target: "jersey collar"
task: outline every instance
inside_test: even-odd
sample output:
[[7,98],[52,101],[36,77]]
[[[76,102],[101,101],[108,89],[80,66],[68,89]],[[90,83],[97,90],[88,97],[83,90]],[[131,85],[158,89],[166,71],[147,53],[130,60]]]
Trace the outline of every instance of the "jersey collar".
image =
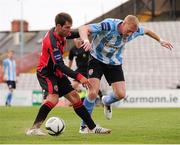
[[116,25],[115,29],[117,33],[121,36],[122,36],[122,34],[119,30],[118,27],[120,27],[120,26],[123,22],[123,20],[119,20],[116,24]]
[[54,27],[53,34],[57,40],[61,42],[64,41],[64,37],[62,37],[56,34],[55,30],[54,32],[55,29]]

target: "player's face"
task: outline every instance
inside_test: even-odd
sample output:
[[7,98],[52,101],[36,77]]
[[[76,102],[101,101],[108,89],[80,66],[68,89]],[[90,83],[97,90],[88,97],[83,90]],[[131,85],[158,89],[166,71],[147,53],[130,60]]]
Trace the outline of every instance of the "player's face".
[[64,37],[70,36],[69,35],[71,30],[72,24],[66,21],[66,23],[62,26],[59,24],[57,25],[59,32],[60,35]]
[[8,51],[8,56],[11,60],[13,58],[14,54],[15,53],[11,51],[9,53]]
[[126,37],[130,36],[131,35],[139,29],[135,26],[131,24],[126,24],[128,23],[124,24],[123,31],[123,36]]

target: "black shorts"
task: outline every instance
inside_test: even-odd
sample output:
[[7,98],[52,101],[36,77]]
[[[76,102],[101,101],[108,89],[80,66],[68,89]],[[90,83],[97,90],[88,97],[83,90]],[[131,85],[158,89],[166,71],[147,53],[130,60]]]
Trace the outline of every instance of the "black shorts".
[[16,82],[14,81],[7,81],[7,85],[9,89],[16,89]]
[[[77,68],[76,71],[80,73],[85,77],[87,78],[88,76],[88,68],[87,67],[85,68]],[[79,82],[79,83],[81,82],[75,79],[73,81]]]
[[60,97],[65,95],[69,93],[74,90],[72,87],[71,83],[67,77],[65,75],[61,78],[57,77],[54,75],[46,77],[41,75],[40,73],[37,73],[37,77],[40,85],[42,88],[44,97],[45,99],[48,94],[58,94],[59,96]]
[[101,79],[102,75],[104,74],[105,77],[109,85],[110,85],[115,82],[121,81],[125,81],[123,72],[122,67],[122,65],[111,65],[105,64],[92,57],[89,62],[89,67],[88,74],[89,78],[96,78]]

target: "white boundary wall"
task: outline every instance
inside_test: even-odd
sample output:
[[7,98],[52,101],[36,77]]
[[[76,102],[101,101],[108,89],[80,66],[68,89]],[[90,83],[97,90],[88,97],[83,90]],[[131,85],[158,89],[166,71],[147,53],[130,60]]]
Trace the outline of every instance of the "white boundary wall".
[[[27,90],[29,91],[25,90],[27,91],[20,90],[16,90],[13,92],[12,105],[13,106],[31,106],[36,103],[41,103],[42,101],[43,100],[41,91],[33,91]],[[6,97],[8,90],[0,90],[0,106],[4,106],[5,104]]]
[[[167,107],[171,108],[180,107],[180,90],[178,90],[174,89],[174,90],[142,90],[127,91],[127,97],[121,101],[114,103],[113,106],[123,108],[145,108],[162,107],[166,108]],[[12,106],[31,106],[34,104],[41,103],[43,99],[42,96],[41,91],[35,91],[37,90],[31,91],[15,90],[12,102]],[[6,95],[8,90],[0,90],[0,106],[4,106],[5,104]]]
[[180,107],[180,90],[173,89],[175,90],[143,90],[127,91],[127,97],[121,101],[114,103],[113,105],[116,107],[140,108],[143,107],[143,108],[160,107],[167,107],[171,108]]
[[[23,91],[15,90],[13,94],[12,102],[12,106],[31,106],[32,104],[32,96],[31,98],[32,91]],[[8,91],[6,90],[0,90],[0,105],[5,105],[6,96]]]

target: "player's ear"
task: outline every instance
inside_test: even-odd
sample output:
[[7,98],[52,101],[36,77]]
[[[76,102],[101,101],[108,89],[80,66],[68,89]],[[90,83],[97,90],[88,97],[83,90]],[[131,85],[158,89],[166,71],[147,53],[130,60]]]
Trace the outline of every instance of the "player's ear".
[[58,30],[62,29],[62,26],[59,24],[57,24],[56,27]]

